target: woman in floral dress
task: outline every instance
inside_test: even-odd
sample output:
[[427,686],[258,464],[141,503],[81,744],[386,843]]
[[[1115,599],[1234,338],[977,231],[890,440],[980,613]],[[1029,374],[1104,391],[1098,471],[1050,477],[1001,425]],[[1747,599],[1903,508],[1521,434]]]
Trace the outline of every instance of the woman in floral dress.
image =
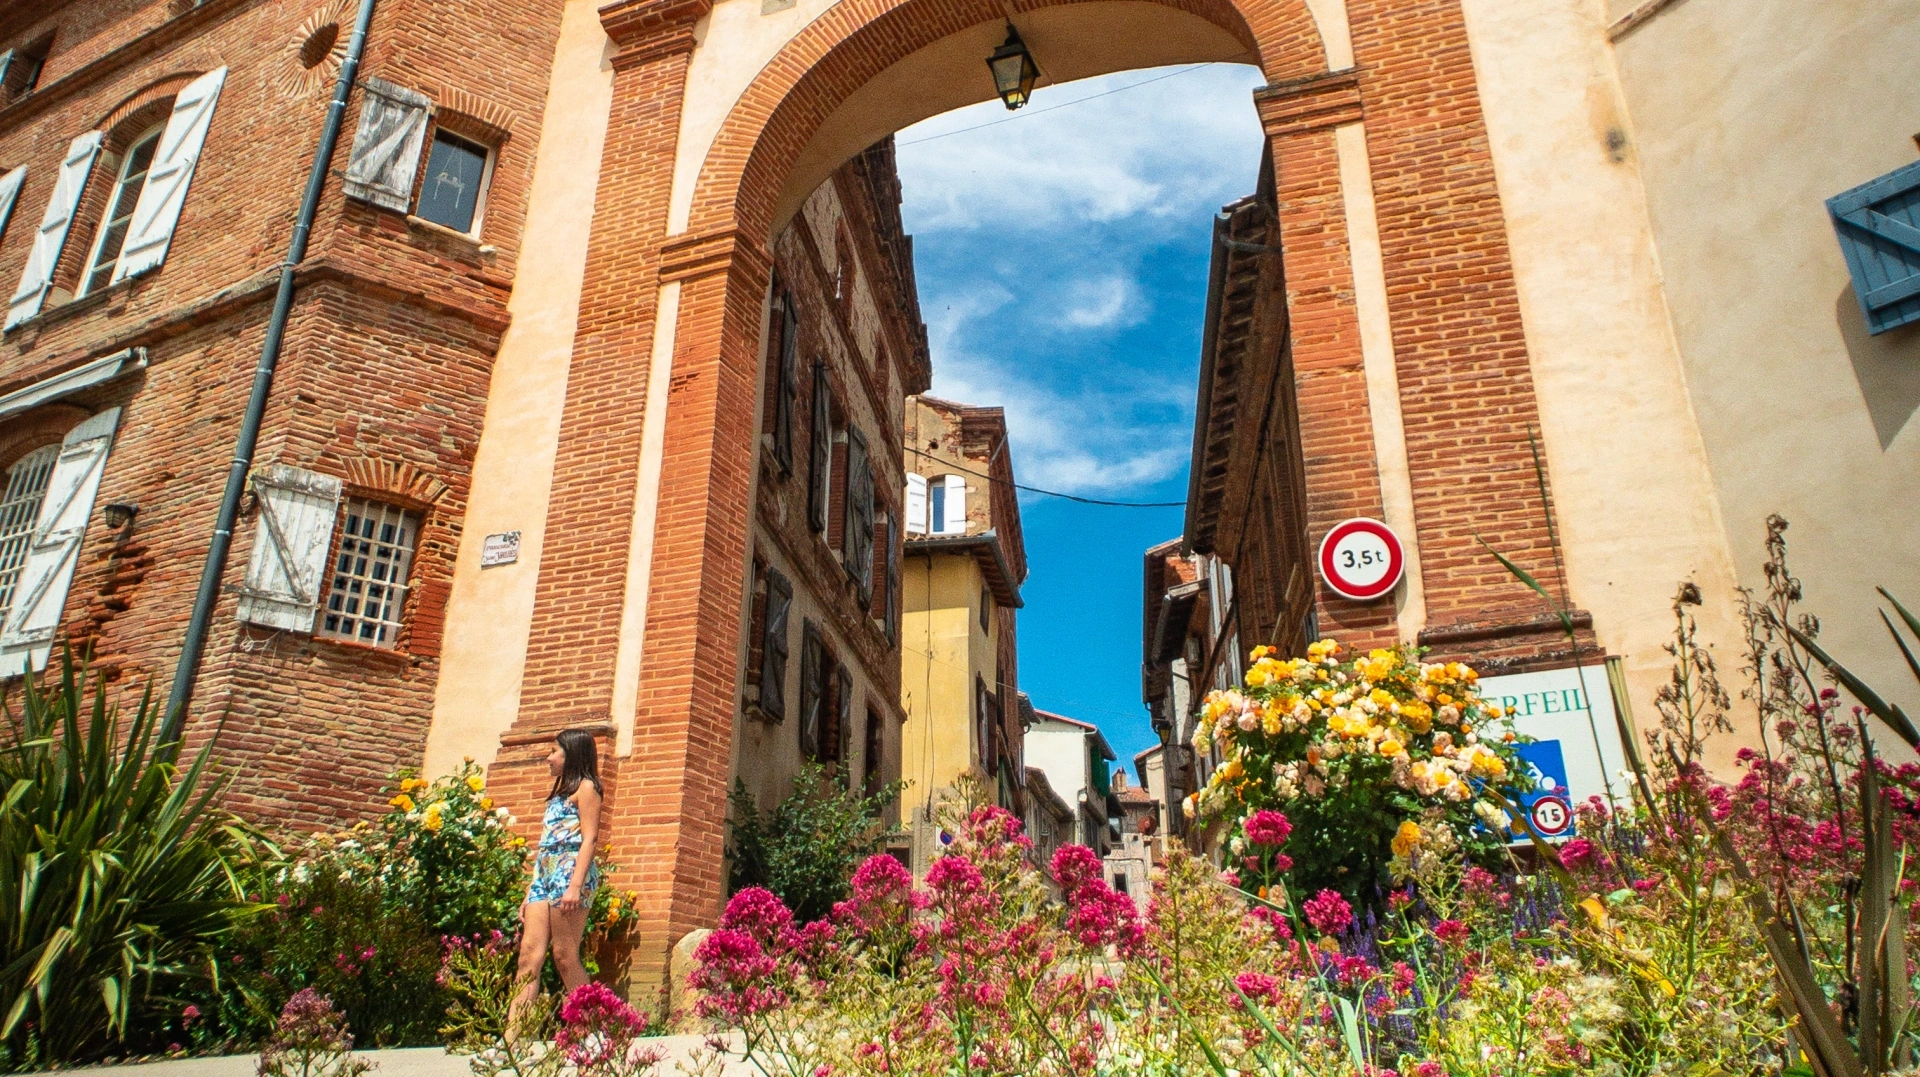
[[540,976],[549,948],[565,990],[569,993],[589,980],[580,958],[582,938],[599,877],[595,857],[603,791],[597,769],[597,750],[593,735],[583,730],[566,730],[559,733],[547,760],[554,782],[547,800],[540,842],[535,856],[533,879],[521,911],[522,930],[518,969],[520,988],[512,1004],[515,1017],[539,992]]

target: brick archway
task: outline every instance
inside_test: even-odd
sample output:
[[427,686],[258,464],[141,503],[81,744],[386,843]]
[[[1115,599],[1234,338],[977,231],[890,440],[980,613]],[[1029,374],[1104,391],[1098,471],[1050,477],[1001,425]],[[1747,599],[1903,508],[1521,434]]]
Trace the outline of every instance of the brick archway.
[[[883,72],[940,40],[1004,22],[1006,9],[992,0],[840,0],[784,44],[733,103],[695,173],[679,167],[690,56],[711,0],[621,0],[600,10],[613,47],[614,93],[568,386],[520,711],[494,766],[495,786],[529,817],[546,779],[540,761],[553,730],[595,728],[610,749],[607,839],[623,885],[640,891],[636,964],[644,982],[656,979],[675,940],[715,919],[725,894],[722,868],[756,447],[758,368],[770,272],[769,242],[794,165],[834,110]],[[1385,300],[1420,343],[1407,348],[1416,381],[1444,381],[1461,362],[1502,387],[1484,410],[1489,421],[1529,423],[1535,410],[1459,0],[1427,0],[1411,9],[1390,0],[1326,0],[1315,11],[1354,13],[1330,49],[1303,0],[1156,0],[1227,32],[1269,77],[1254,101],[1268,136],[1285,267],[1288,324],[1310,476],[1307,525],[1317,533],[1344,515],[1382,515],[1383,490],[1369,407],[1382,398],[1365,367],[1350,227],[1356,151],[1367,191],[1364,240],[1386,255],[1425,269],[1442,258],[1476,279],[1470,299],[1492,345],[1464,342],[1444,327],[1462,318],[1459,298],[1410,281]],[[1394,612],[1320,596],[1321,623],[1365,642],[1393,637]],[[1496,237],[1491,246],[1451,231],[1438,249],[1421,232],[1423,211]],[[640,461],[649,418],[665,428],[656,485],[649,486]],[[1378,49],[1378,60],[1330,72],[1328,54]],[[1525,502],[1533,475],[1514,472],[1493,495]],[[1015,16],[1073,7],[1077,1],[1020,0]],[[1471,496],[1441,482],[1426,510]],[[1472,148],[1456,158],[1433,153],[1435,137]],[[1452,600],[1464,611],[1479,601],[1469,578]],[[636,639],[623,685],[618,640]],[[1377,139],[1363,129],[1377,111],[1392,130]],[[1469,408],[1453,407],[1442,432],[1454,436]],[[676,174],[697,176],[675,212]],[[1443,445],[1416,460],[1444,473]],[[1401,37],[1432,56],[1392,49]],[[1374,187],[1390,194],[1373,217]]]

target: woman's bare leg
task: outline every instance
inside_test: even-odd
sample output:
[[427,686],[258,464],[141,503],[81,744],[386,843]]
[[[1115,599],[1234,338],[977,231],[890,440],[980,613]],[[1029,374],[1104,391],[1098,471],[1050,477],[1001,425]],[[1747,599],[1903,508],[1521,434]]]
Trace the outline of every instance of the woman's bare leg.
[[580,951],[588,916],[588,909],[584,907],[568,912],[553,906],[549,916],[552,957],[568,994],[589,980],[581,960]]
[[552,906],[544,902],[528,902],[521,907],[522,934],[520,944],[516,979],[519,985],[509,1009],[508,1037],[516,1036],[521,1013],[539,995],[540,979],[551,935]]

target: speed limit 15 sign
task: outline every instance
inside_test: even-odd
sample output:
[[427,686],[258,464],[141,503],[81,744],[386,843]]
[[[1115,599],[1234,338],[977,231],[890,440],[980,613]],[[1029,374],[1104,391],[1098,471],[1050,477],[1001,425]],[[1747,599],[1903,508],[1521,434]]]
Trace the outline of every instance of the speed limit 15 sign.
[[1330,588],[1343,597],[1358,601],[1371,601],[1392,592],[1403,574],[1405,557],[1402,545],[1396,534],[1385,524],[1369,518],[1354,518],[1341,523],[1328,532],[1320,545],[1318,559],[1322,577]]

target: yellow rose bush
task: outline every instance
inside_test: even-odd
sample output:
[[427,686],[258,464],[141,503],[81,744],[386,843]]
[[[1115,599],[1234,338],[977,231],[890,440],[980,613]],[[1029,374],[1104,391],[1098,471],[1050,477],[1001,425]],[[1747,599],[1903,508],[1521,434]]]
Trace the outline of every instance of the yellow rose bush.
[[[1423,853],[1463,854],[1470,860],[1494,863],[1511,835],[1503,800],[1512,801],[1516,738],[1500,708],[1479,699],[1476,672],[1461,663],[1425,663],[1411,645],[1343,658],[1338,643],[1326,639],[1310,645],[1306,657],[1286,660],[1264,645],[1253,650],[1242,688],[1211,693],[1204,699],[1192,746],[1203,758],[1217,749],[1222,761],[1185,809],[1204,823],[1225,825],[1230,866],[1250,890],[1274,885],[1284,873],[1296,894],[1331,889],[1371,905],[1392,881],[1410,876]],[[1285,856],[1273,856],[1246,825],[1262,811],[1282,813],[1292,829]]]

